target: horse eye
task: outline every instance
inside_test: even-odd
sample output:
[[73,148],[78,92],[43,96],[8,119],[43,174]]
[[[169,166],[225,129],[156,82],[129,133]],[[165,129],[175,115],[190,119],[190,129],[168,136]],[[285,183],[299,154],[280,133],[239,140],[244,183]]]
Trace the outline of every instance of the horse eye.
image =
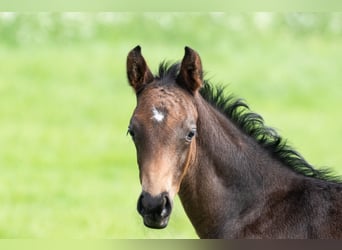
[[128,128],[126,136],[127,135],[129,134],[132,138],[134,138],[135,134],[133,130],[130,128]]
[[192,129],[187,135],[185,139],[186,139],[189,143],[192,139],[196,134],[196,129]]

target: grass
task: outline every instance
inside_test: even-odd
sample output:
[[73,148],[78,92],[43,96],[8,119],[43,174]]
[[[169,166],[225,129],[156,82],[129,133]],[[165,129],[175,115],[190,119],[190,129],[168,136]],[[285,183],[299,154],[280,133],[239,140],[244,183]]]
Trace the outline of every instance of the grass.
[[[236,30],[225,26],[231,16],[214,17],[204,14],[176,14],[148,14],[143,15],[121,14],[122,19],[119,23],[97,28],[93,37],[77,39],[71,35],[64,37],[57,32],[65,31],[67,27],[57,29],[44,40],[15,40],[15,26],[6,28],[6,33],[0,46],[0,169],[0,238],[17,238],[196,238],[196,234],[185,215],[178,198],[167,230],[158,231],[145,228],[136,210],[136,201],[141,190],[138,178],[134,147],[126,133],[128,121],[135,104],[134,92],[128,87],[125,74],[125,62],[128,51],[139,43],[152,70],[156,70],[159,62],[164,59],[177,60],[182,58],[184,45],[189,45],[200,53],[207,76],[214,82],[229,85],[228,90],[238,96],[246,99],[252,109],[264,117],[268,125],[276,128],[311,163],[318,167],[331,167],[337,173],[342,175],[342,157],[339,144],[342,140],[340,109],[342,94],[340,87],[342,60],[342,37],[319,30],[301,32],[283,24],[268,30],[259,30],[250,26]],[[44,34],[32,28],[27,34]],[[20,17],[26,22],[36,16]],[[73,22],[72,28],[77,31],[79,26]]]

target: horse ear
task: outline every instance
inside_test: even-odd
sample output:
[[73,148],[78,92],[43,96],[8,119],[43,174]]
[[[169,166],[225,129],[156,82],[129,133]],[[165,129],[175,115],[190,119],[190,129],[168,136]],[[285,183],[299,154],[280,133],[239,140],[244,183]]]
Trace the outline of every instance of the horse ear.
[[133,88],[136,92],[137,92],[143,88],[143,86],[153,81],[154,77],[147,65],[141,53],[141,48],[140,46],[136,46],[135,48],[130,51],[127,57],[127,74],[129,83]]
[[202,87],[203,83],[203,76],[201,60],[197,52],[192,49],[188,47],[185,47],[185,54],[181,63],[180,71],[178,76],[177,79],[178,84],[184,87],[193,93],[197,91]]

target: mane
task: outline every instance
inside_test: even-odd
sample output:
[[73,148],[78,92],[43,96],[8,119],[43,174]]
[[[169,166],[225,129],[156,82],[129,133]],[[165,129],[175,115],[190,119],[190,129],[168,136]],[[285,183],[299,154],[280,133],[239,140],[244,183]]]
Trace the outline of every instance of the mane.
[[180,63],[172,63],[168,61],[163,61],[159,64],[159,68],[158,73],[155,77],[158,79],[162,80],[163,79],[176,79],[180,69]]
[[[211,105],[226,116],[230,120],[242,131],[257,142],[261,146],[269,152],[271,156],[277,159],[289,168],[299,174],[309,177],[322,180],[341,183],[341,180],[328,169],[316,169],[305,160],[298,152],[288,145],[287,141],[280,136],[273,128],[266,126],[262,117],[258,114],[251,111],[245,101],[232,95],[226,95],[225,86],[215,86],[207,80],[204,80],[204,84],[200,91],[201,96]],[[165,61],[160,64],[158,74],[156,77],[159,79],[176,79],[181,64],[177,63],[171,64]]]

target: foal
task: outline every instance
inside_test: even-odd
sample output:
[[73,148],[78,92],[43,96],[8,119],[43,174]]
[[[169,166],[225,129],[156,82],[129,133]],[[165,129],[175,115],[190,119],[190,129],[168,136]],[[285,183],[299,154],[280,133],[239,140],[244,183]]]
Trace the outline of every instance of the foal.
[[129,82],[135,91],[137,98],[137,105],[130,121],[128,132],[135,143],[142,189],[137,208],[143,219],[145,225],[152,228],[163,228],[167,226],[173,204],[174,197],[178,193],[184,208],[199,237],[204,238],[342,238],[342,185],[340,181],[330,176],[328,172],[312,168],[299,154],[289,147],[275,131],[265,126],[261,117],[249,111],[247,105],[241,101],[223,96],[223,89],[213,87],[203,79],[202,67],[199,55],[192,49],[185,47],[185,54],[181,63],[169,66],[161,63],[158,75],[152,74],[141,53],[141,49],[138,45],[127,56],[127,73]]

